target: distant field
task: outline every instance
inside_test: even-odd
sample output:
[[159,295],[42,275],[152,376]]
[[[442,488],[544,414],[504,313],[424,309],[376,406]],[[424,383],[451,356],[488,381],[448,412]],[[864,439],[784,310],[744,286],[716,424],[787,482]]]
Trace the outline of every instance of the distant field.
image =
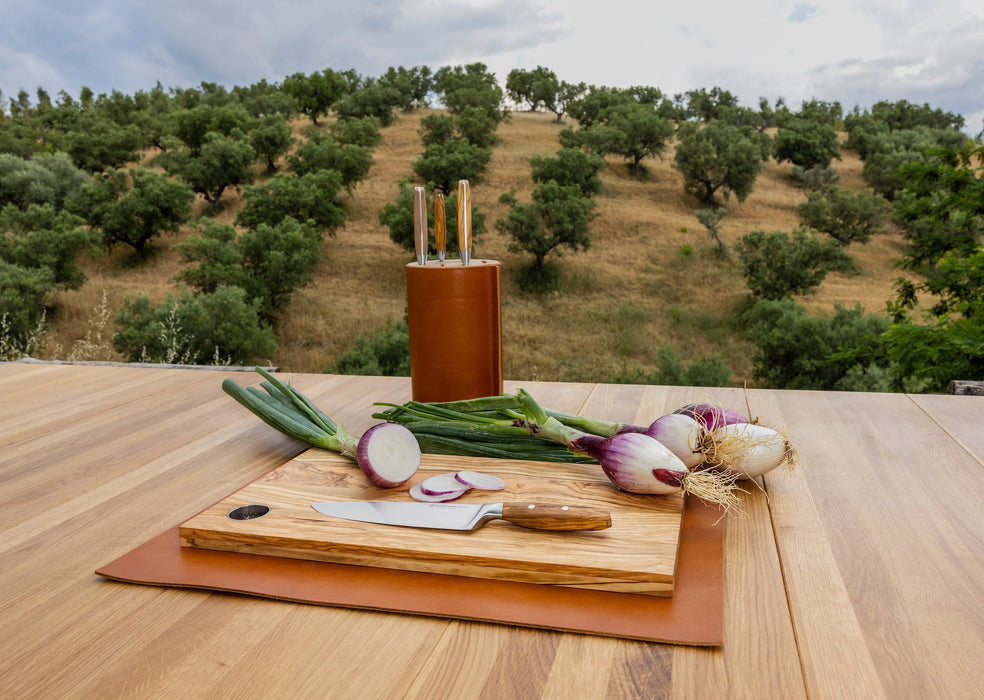
[[[747,293],[736,258],[721,260],[707,233],[692,214],[698,202],[684,194],[681,175],[672,168],[672,146],[663,160],[648,160],[649,177],[643,180],[631,177],[622,161],[609,157],[587,253],[565,254],[560,260],[566,278],[561,292],[541,298],[522,293],[511,276],[527,257],[508,252],[509,240],[495,231],[494,222],[507,214],[497,198],[513,188],[521,201],[530,201],[530,156],[551,155],[559,148],[557,136],[562,127],[548,114],[514,113],[498,130],[499,139],[486,180],[472,186],[473,203],[487,215],[487,230],[476,243],[474,256],[503,262],[504,372],[509,380],[596,381],[635,371],[653,372],[657,349],[668,343],[685,360],[716,352],[734,369],[734,383],[751,382],[750,347],[733,328],[733,308]],[[385,322],[403,317],[405,301],[404,266],[413,258],[389,240],[388,230],[378,223],[378,210],[395,199],[400,178],[413,179],[412,163],[422,151],[418,124],[426,110],[400,118],[383,132],[370,174],[348,198],[348,224],[325,243],[325,255],[312,285],[297,292],[278,329],[279,352],[270,361],[288,372],[322,372],[364,334],[371,334]],[[81,290],[60,293],[45,351],[47,356],[62,356],[88,333],[112,333],[96,323],[104,295],[107,309],[114,312],[128,294],[143,292],[156,301],[178,290],[173,280],[183,263],[169,247],[193,233],[189,226],[181,234],[157,240],[158,254],[145,266],[133,269],[121,265],[125,250],[85,264],[88,281]],[[891,233],[849,248],[862,273],[855,276],[831,274],[815,296],[799,299],[812,314],[859,302],[869,311],[882,313],[898,272],[893,265],[900,254],[901,235]],[[806,198],[789,180],[790,165],[768,162],[746,202],[731,201],[722,226],[723,239],[730,245],[752,230],[792,231],[800,221],[795,207]],[[861,162],[848,151],[835,163],[843,186],[862,189]],[[227,191],[220,221],[233,221],[238,204],[238,193]],[[103,351],[101,359],[121,359]]]

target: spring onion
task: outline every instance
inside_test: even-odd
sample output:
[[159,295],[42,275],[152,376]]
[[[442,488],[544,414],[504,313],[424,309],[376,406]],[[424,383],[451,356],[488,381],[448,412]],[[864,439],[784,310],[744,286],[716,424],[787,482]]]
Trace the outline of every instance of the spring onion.
[[294,387],[277,379],[261,368],[255,369],[266,380],[260,384],[264,391],[254,387],[243,387],[228,377],[221,385],[224,391],[270,426],[289,436],[316,447],[337,452],[354,460],[373,484],[383,487],[395,487],[407,481],[418,469],[421,456],[420,446],[412,433],[403,426],[392,423],[379,424],[366,431],[359,440],[322,412],[306,397]]

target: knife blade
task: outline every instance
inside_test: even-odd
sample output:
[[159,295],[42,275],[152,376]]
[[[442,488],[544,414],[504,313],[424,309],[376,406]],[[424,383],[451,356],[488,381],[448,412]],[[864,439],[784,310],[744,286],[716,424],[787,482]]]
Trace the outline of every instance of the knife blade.
[[434,213],[435,237],[438,260],[442,262],[445,260],[446,242],[446,218],[444,196],[442,192],[435,192],[434,197]]
[[417,185],[414,189],[413,215],[414,235],[414,244],[418,265],[425,265],[427,260],[428,244],[428,235],[425,196],[425,188]]
[[371,501],[351,502],[321,502],[310,504],[319,513],[343,519],[397,526],[466,531],[474,530],[492,520],[499,519],[530,529],[558,531],[598,530],[611,527],[611,514],[603,508],[536,503],[504,503],[468,504]]
[[471,205],[470,196],[470,186],[468,180],[459,180],[456,206],[458,246],[463,266],[470,263],[472,240]]

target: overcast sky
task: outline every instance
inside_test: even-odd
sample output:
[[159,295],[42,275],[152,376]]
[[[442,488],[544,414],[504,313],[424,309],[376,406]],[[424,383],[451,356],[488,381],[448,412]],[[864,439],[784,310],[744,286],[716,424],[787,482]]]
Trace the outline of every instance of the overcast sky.
[[325,68],[354,69],[363,76],[377,76],[391,66],[441,66],[483,62],[503,83],[510,69],[546,66],[565,81],[612,86],[650,85],[670,94],[718,86],[733,92],[745,104],[756,108],[760,97],[783,97],[794,110],[806,99],[838,100],[847,112],[856,105],[866,109],[879,100],[908,100],[964,115],[968,134],[980,133],[984,116],[984,0],[745,0],[677,0],[669,4],[652,0],[357,0],[347,3],[329,0],[0,0],[0,88],[5,98],[42,86],[53,96],[62,89],[77,98],[82,85],[101,93],[116,89],[129,94],[155,86],[194,88],[204,80],[232,87]]

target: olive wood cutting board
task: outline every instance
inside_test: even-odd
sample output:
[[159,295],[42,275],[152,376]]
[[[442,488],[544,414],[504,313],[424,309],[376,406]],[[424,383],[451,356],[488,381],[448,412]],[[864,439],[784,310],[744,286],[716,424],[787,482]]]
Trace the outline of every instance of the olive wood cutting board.
[[[180,525],[181,546],[366,566],[671,597],[684,507],[683,496],[636,495],[620,491],[607,480],[599,466],[424,454],[419,471],[409,482],[393,490],[373,486],[353,461],[322,449],[311,449]],[[412,500],[407,492],[411,485],[433,475],[471,469],[497,475],[507,484],[501,491],[470,491],[456,503],[538,502],[605,507],[612,513],[612,527],[598,531],[552,532],[531,530],[498,520],[470,532],[400,527],[338,519],[315,512],[310,503],[324,501]],[[264,516],[238,521],[227,516],[232,510],[249,505],[267,505],[270,511]]]

